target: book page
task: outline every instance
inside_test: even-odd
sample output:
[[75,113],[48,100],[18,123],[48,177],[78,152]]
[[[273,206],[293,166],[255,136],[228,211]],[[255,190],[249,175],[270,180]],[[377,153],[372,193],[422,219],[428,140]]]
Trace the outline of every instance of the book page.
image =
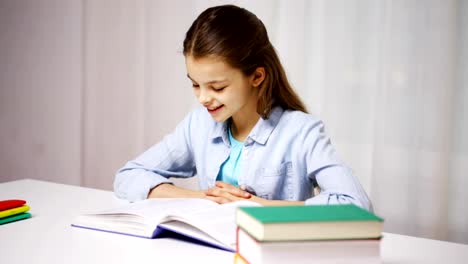
[[[196,228],[210,236],[212,238],[225,245],[234,248],[236,241],[236,224],[235,220],[236,208],[240,206],[260,206],[259,204],[249,201],[237,201],[239,202],[228,203],[212,207],[205,208],[194,212],[186,211],[177,213],[170,216],[169,219],[186,223]],[[168,227],[166,228],[176,231],[180,233],[184,233],[184,225],[177,224],[173,224],[173,222],[167,222],[161,225]],[[187,229],[191,229],[191,236],[196,236],[191,227]]]
[[235,220],[236,208],[239,206],[246,206],[259,205],[256,203],[248,201],[242,201],[220,205],[207,199],[185,198],[154,198],[128,204],[122,207],[91,214],[81,215],[71,224],[74,226],[97,230],[140,236],[149,238],[153,236],[157,226],[162,223],[168,229],[184,235],[204,241],[212,244],[223,245],[228,248],[233,249],[236,239],[236,225]]
[[94,214],[103,216],[107,215],[112,217],[120,215],[130,215],[139,216],[140,221],[146,224],[151,225],[154,227],[159,223],[166,220],[167,216],[171,215],[188,214],[199,211],[205,210],[212,207],[217,207],[220,205],[207,199],[185,198],[154,198],[144,200],[126,205],[126,206],[104,211]]

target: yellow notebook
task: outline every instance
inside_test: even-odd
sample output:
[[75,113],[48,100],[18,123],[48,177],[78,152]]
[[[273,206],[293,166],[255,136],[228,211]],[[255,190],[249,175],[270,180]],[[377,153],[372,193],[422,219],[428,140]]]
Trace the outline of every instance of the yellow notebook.
[[23,206],[18,207],[2,211],[0,211],[0,218],[2,218],[14,215],[25,212],[26,212],[31,208],[27,205],[23,205]]

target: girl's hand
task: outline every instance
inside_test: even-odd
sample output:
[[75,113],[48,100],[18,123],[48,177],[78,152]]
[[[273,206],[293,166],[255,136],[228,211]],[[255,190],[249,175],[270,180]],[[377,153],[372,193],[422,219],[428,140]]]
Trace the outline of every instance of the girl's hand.
[[283,205],[304,205],[304,201],[297,201],[275,200],[269,200],[255,196],[246,191],[236,187],[227,183],[219,181],[215,183],[215,187],[210,188],[204,191],[205,198],[216,202],[220,204],[232,202],[242,200],[249,200],[260,204],[264,206]]
[[220,204],[243,200],[252,198],[252,195],[248,192],[234,186],[230,184],[223,182],[218,181],[215,183],[215,187],[210,188],[204,191],[207,199],[214,201]]

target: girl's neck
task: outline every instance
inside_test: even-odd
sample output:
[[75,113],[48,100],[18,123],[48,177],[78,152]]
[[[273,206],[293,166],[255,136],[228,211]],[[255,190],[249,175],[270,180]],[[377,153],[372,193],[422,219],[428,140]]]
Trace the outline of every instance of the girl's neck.
[[260,116],[256,111],[252,111],[254,112],[238,114],[232,117],[231,127],[231,131],[232,135],[235,139],[239,141],[244,142],[247,137],[260,118]]

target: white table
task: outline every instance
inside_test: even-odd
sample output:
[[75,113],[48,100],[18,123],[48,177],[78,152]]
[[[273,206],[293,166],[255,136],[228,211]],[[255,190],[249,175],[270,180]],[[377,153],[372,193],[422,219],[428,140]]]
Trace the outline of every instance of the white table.
[[[155,239],[151,240],[102,232],[95,232],[69,226],[73,218],[83,213],[111,208],[127,203],[114,197],[112,192],[80,187],[27,179],[4,183],[0,183],[0,200],[15,199],[25,199],[31,207],[32,218],[0,226],[0,259],[2,263],[121,263],[146,263],[154,261],[156,263],[233,263],[233,253],[169,238]],[[434,240],[384,233],[381,251],[383,263],[468,263],[468,245],[452,243]]]

